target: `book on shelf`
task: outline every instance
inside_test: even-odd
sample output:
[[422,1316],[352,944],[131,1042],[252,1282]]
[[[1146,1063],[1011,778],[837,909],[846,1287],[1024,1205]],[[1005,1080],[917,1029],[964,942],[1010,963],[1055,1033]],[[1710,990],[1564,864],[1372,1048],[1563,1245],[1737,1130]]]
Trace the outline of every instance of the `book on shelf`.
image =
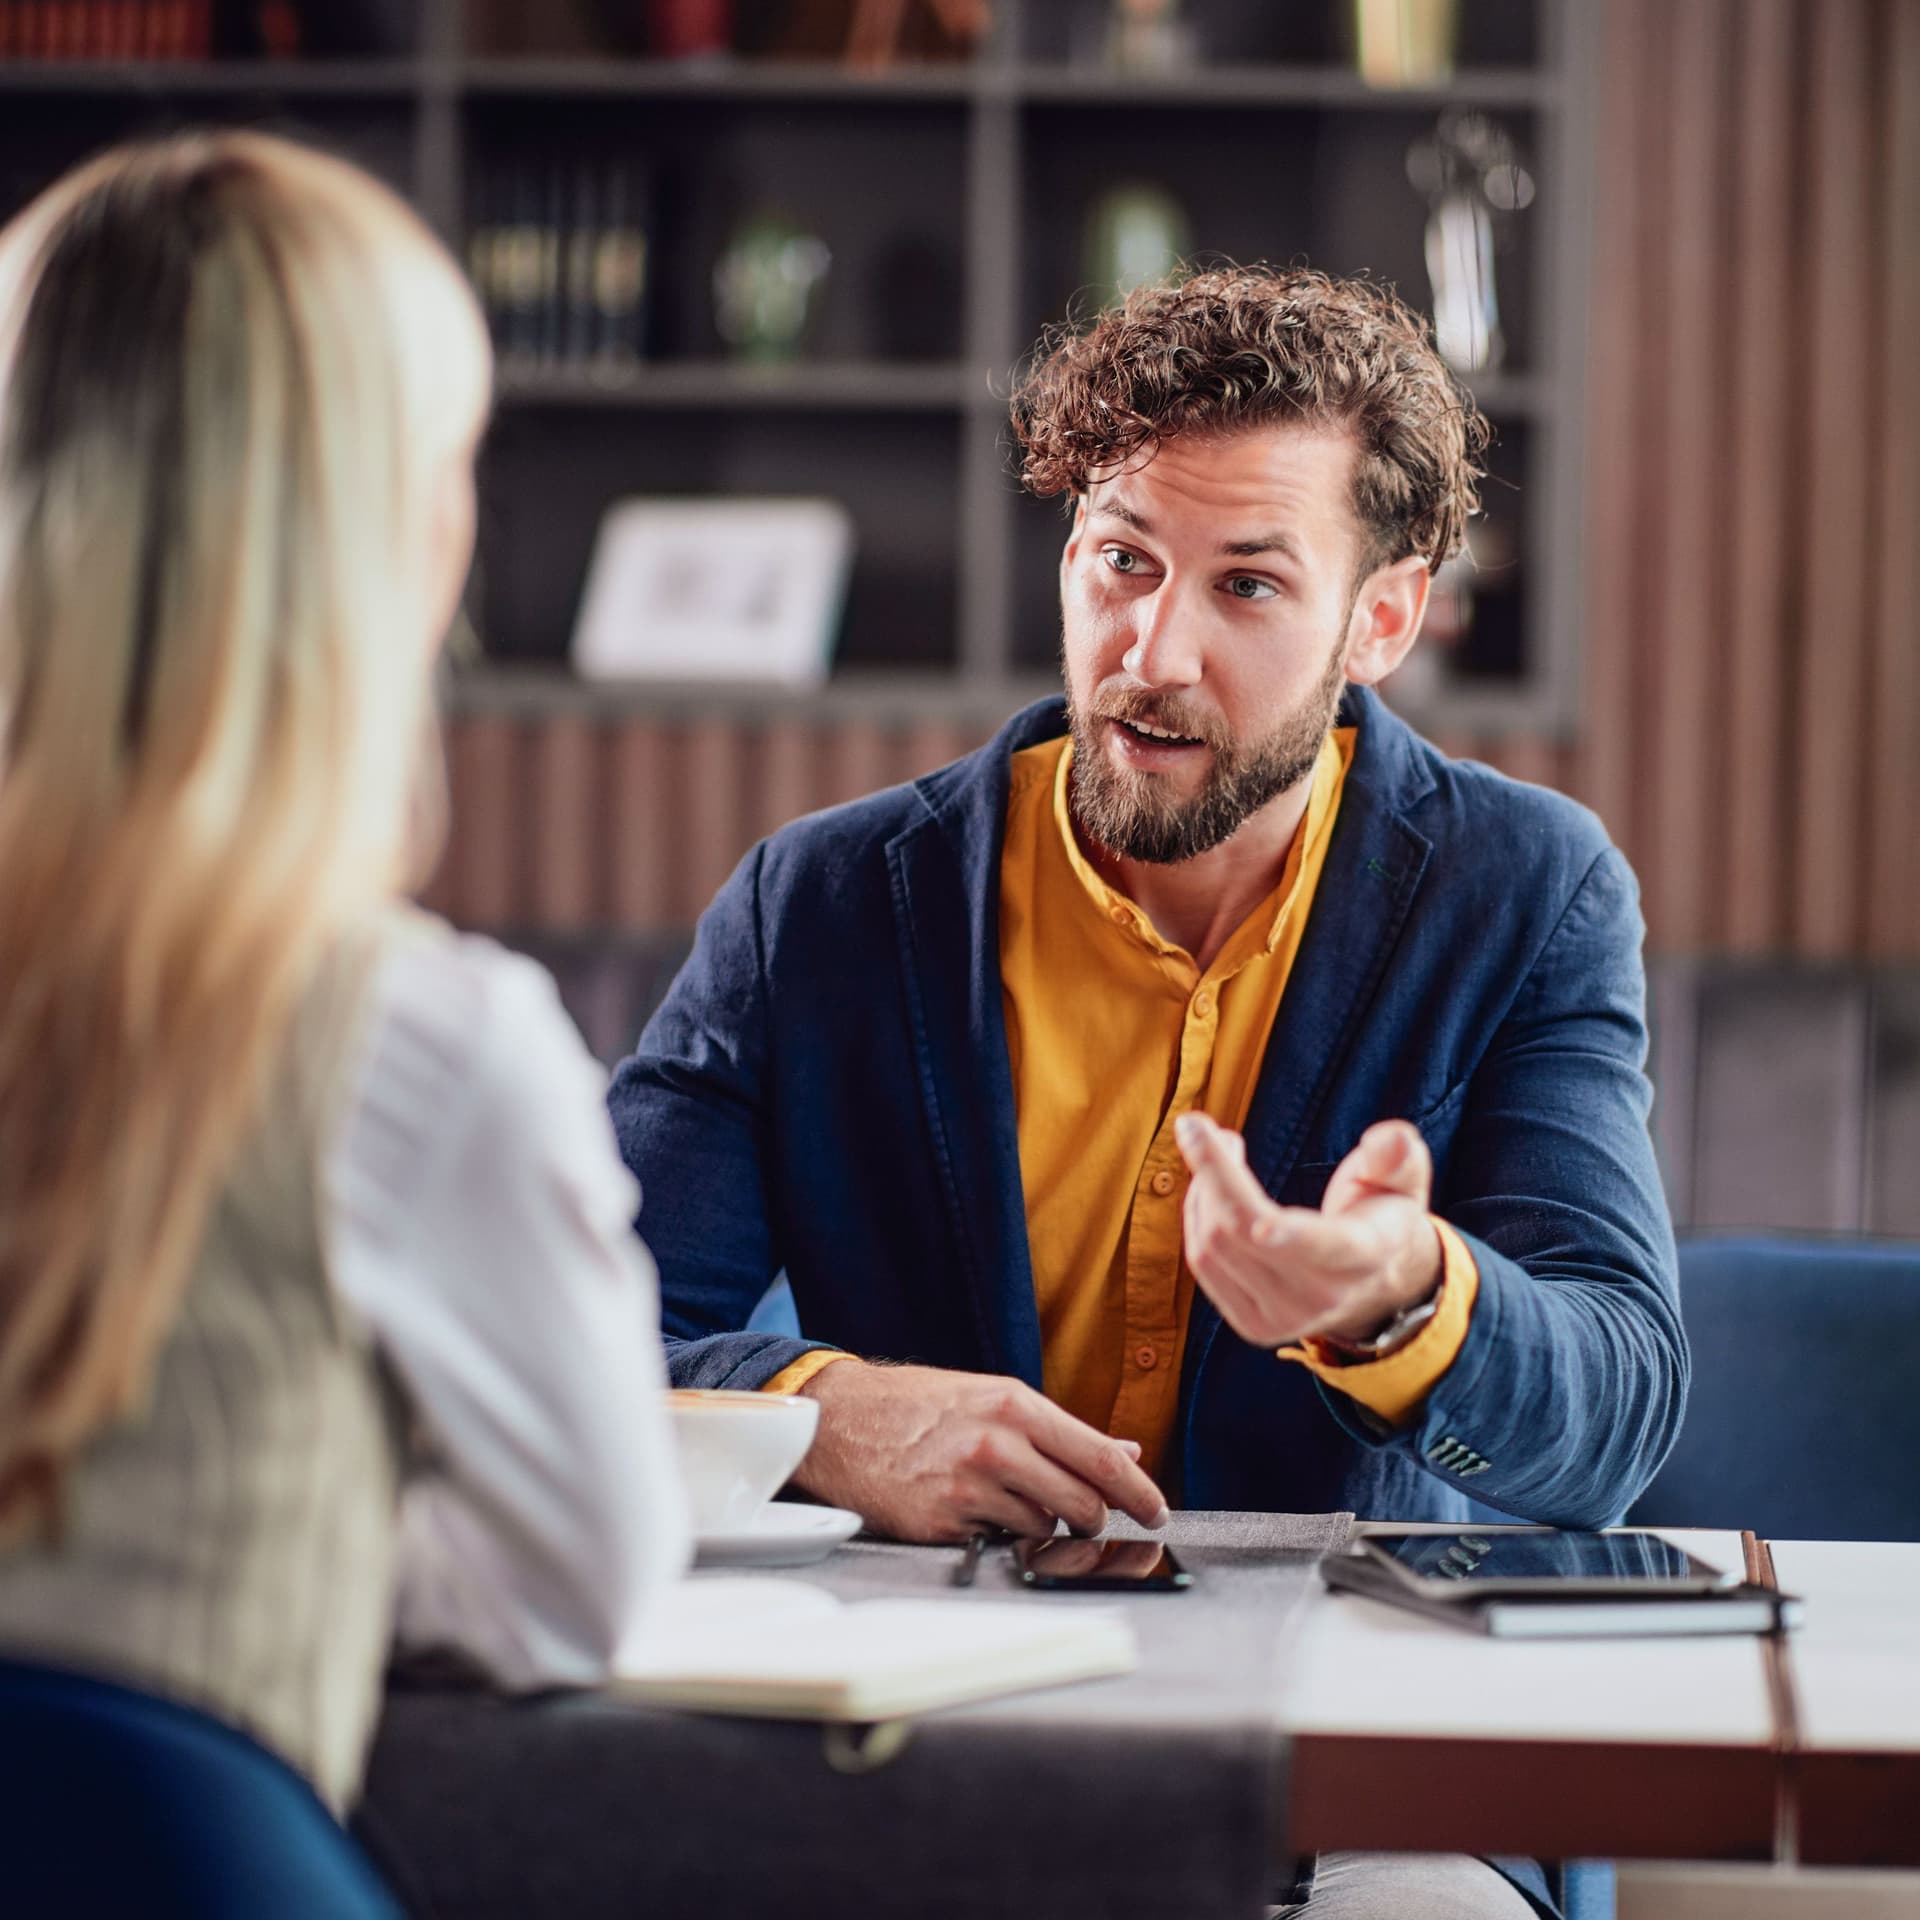
[[1012,1601],[902,1598],[843,1603],[824,1590],[796,1580],[698,1580],[681,1589],[667,1620],[619,1661],[612,1691],[645,1704],[768,1717],[850,1722],[880,1721],[1012,1692],[1128,1673],[1139,1664],[1135,1636],[1121,1610]]
[[469,269],[503,363],[515,369],[563,369],[618,376],[630,370],[645,353],[650,285],[647,190],[644,172],[630,162],[524,155],[485,171],[479,183],[468,253]]
[[212,52],[212,0],[0,0],[0,60],[118,60],[127,61],[204,59]]

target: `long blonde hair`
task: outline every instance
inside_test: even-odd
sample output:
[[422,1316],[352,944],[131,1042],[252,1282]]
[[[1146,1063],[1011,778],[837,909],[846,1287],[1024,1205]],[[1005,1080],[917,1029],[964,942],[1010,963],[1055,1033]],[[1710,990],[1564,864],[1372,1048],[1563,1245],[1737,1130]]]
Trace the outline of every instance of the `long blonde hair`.
[[252,1125],[296,1001],[332,941],[415,879],[422,856],[422,745],[431,740],[432,590],[427,562],[437,491],[480,427],[491,373],[483,323],[451,259],[398,197],[346,163],[269,136],[223,132],[123,148],[79,168],[0,232],[0,1535],[57,1526],[64,1464],[85,1441],[138,1403],[181,1301],[216,1195]]

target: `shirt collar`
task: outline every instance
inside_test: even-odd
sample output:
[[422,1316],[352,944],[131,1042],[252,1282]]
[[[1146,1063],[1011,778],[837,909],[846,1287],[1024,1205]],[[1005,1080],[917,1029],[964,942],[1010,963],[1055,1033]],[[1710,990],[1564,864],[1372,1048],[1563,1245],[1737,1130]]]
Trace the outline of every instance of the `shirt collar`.
[[[1234,932],[1208,970],[1209,977],[1224,980],[1258,954],[1270,955],[1283,939],[1294,909],[1307,850],[1317,845],[1329,828],[1344,777],[1351,760],[1358,728],[1344,727],[1329,734],[1316,759],[1307,811],[1291,845],[1277,885]],[[1053,799],[1054,825],[1071,869],[1103,921],[1118,937],[1131,938],[1160,956],[1193,962],[1184,949],[1164,939],[1133,901],[1109,885],[1088,860],[1073,826],[1069,798],[1073,743],[1069,735],[1056,770]]]

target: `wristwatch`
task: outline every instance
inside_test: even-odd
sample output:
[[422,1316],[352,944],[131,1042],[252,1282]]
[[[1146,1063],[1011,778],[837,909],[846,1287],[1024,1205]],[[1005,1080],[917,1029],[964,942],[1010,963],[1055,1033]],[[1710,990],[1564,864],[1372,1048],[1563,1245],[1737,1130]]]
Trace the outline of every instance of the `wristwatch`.
[[1408,1344],[1436,1315],[1444,1278],[1425,1299],[1401,1309],[1369,1339],[1353,1340],[1328,1334],[1316,1335],[1316,1340],[1336,1357],[1347,1362],[1365,1362],[1383,1358]]

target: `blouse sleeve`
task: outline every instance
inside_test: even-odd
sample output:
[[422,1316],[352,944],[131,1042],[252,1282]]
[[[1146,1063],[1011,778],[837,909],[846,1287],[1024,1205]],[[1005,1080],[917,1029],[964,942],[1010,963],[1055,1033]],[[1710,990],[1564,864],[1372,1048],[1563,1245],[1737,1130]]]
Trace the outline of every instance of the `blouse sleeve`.
[[688,1563],[690,1538],[666,1410],[655,1268],[632,1228],[639,1194],[616,1151],[597,1068],[542,968],[481,940],[444,936],[398,942],[381,963],[368,1039],[326,1169],[328,1239],[334,1282],[401,1382],[415,1422],[418,1465],[402,1496],[396,1630],[402,1644],[458,1646],[509,1687],[590,1683],[602,1677]]

